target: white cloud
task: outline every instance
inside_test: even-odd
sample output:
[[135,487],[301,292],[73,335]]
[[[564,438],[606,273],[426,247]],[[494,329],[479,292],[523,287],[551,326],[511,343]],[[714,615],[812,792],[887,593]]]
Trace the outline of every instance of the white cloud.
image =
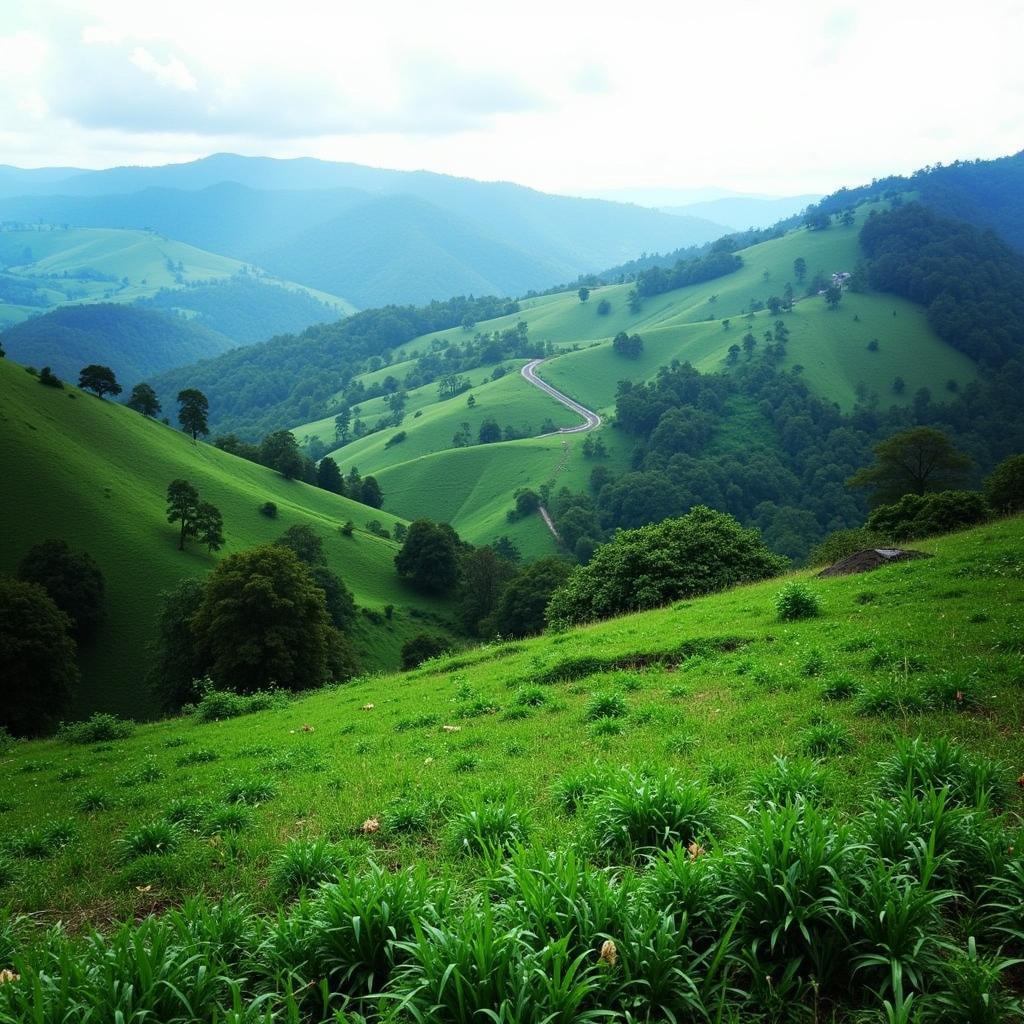
[[770,5],[744,0],[717,6],[691,0],[651,0],[634,10],[578,0],[522,0],[514,9],[464,0],[379,0],[374,6],[343,0],[296,0],[273,6],[233,0],[177,0],[172,8],[155,0],[37,0],[0,8],[0,139],[11,160],[29,163],[161,162],[225,149],[282,156],[307,155],[518,181],[553,190],[596,191],[627,185],[698,186],[710,184],[765,193],[822,190],[933,162],[1011,152],[1023,144],[1024,78],[1017,50],[1024,33],[1024,8],[1015,0],[978,0],[967,8],[938,0],[862,0],[858,2],[792,0]]

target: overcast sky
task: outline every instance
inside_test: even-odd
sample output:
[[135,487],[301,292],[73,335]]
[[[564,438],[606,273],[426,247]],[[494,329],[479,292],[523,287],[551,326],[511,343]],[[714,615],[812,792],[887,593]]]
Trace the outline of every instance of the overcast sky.
[[652,0],[642,3],[423,0],[353,4],[345,0],[162,0],[0,0],[0,161],[23,166],[149,164],[183,160],[219,151],[287,157],[301,155],[518,182],[551,191],[591,195],[627,187],[721,188],[777,194],[820,192],[941,161],[1008,154],[1024,147],[1024,5],[1018,0],[861,0],[857,3]]

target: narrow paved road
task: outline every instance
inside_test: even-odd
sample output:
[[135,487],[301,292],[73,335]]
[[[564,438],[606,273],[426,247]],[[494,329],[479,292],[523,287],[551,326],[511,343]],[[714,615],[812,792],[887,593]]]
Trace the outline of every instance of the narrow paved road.
[[567,396],[537,376],[536,369],[545,360],[535,359],[522,366],[521,375],[529,382],[565,406],[584,418],[584,423],[574,427],[564,427],[555,432],[559,434],[571,434],[587,432],[594,429],[600,425],[602,421],[600,415],[588,409]]

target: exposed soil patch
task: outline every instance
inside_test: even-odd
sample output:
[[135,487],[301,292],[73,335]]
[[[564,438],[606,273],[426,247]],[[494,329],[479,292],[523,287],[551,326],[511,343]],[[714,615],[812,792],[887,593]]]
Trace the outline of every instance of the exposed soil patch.
[[871,548],[859,551],[847,556],[819,573],[818,578],[841,576],[871,571],[893,563],[932,557],[929,553],[910,549],[888,548]]

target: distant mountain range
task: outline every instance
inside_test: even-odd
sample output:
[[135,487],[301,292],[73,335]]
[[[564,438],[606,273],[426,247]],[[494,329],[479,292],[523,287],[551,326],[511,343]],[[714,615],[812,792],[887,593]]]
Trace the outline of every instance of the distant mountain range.
[[729,229],[705,217],[672,213],[604,200],[556,196],[505,182],[484,182],[421,171],[405,172],[308,159],[280,160],[219,154],[195,162],[157,167],[125,167],[94,171],[53,168],[34,170],[0,167],[0,220],[89,226],[152,228],[180,241],[293,275],[293,280],[345,296],[359,306],[428,301],[466,293],[516,294],[553,285],[648,252],[670,250],[711,241]]

